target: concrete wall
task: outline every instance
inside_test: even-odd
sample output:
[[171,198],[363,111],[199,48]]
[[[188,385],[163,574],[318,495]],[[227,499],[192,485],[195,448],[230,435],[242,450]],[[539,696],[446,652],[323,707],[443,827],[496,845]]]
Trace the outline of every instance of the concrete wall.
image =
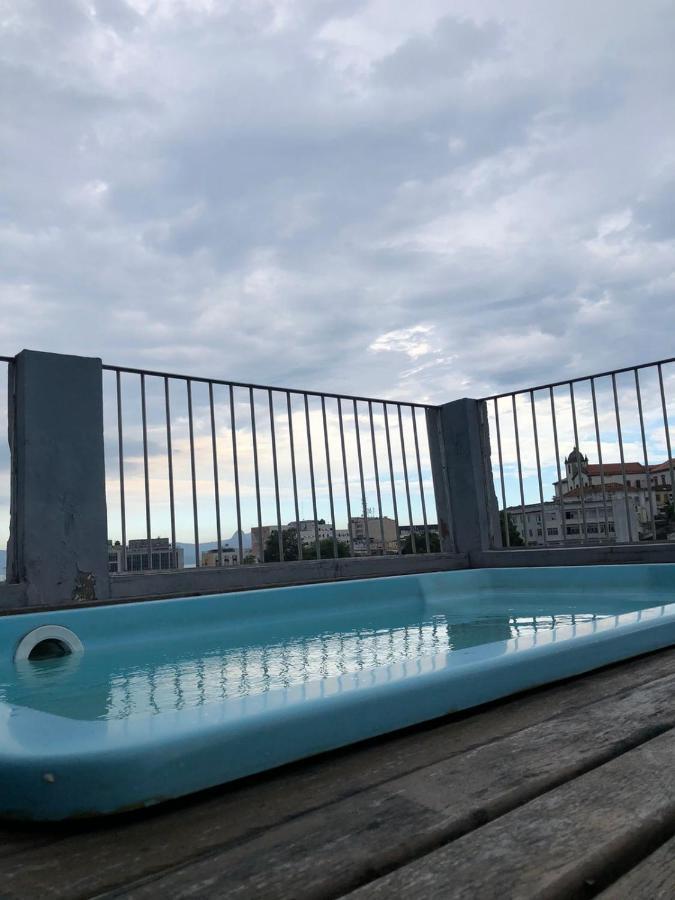
[[464,554],[501,546],[498,507],[491,474],[489,433],[485,403],[466,398],[445,404],[428,416],[430,439],[431,457],[437,503],[451,522],[452,549]]
[[23,584],[27,604],[32,605],[71,603],[107,598],[109,594],[107,558],[107,526],[103,435],[102,372],[100,360],[23,350],[10,368],[9,389],[9,438],[12,455],[12,486],[7,568],[7,581]]

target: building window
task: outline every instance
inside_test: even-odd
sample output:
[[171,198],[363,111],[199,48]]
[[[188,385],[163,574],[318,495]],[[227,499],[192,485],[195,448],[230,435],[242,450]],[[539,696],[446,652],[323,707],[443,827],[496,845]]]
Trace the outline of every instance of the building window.
[[550,537],[558,536],[559,535],[559,531],[557,527],[555,528],[550,527],[548,528],[547,529],[547,535]]
[[572,519],[576,517],[576,512],[566,511],[565,514],[565,518],[568,520]]
[[598,525],[593,523],[587,525],[587,534],[597,534],[598,532]]
[[566,531],[567,535],[576,535],[580,534],[580,530],[578,525],[574,525],[570,526],[567,526]]

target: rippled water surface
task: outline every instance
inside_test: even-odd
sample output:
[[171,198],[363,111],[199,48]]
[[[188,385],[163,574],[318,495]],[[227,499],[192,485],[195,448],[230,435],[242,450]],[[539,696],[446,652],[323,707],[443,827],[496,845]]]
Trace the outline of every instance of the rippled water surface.
[[25,706],[77,719],[117,719],[191,707],[302,684],[312,680],[361,671],[409,659],[508,639],[515,636],[605,617],[588,613],[548,615],[525,615],[511,609],[508,615],[491,614],[478,618],[454,615],[420,613],[420,605],[411,604],[410,610],[380,611],[350,626],[336,617],[332,624],[302,621],[257,625],[258,630],[220,631],[184,641],[175,638],[161,641],[123,644],[78,656],[26,664],[17,671],[12,666],[0,675],[0,698],[15,705]]

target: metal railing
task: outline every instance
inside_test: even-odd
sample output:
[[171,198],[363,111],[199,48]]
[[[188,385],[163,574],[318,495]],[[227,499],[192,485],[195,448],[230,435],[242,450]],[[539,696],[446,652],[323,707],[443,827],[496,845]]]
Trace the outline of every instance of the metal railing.
[[[671,405],[675,390],[675,357],[485,397],[490,426],[494,482],[500,508],[503,546],[558,546],[667,540],[675,525],[672,506],[675,462],[672,457]],[[552,497],[545,498],[547,480],[553,484]]]
[[[248,563],[329,557],[429,552],[436,548],[435,522],[428,514],[435,506],[426,424],[425,405],[356,396],[276,387],[104,364],[104,402],[109,535],[118,533],[122,543],[111,550],[120,557],[118,571],[159,569],[179,565],[175,551],[182,542],[195,549],[194,565],[201,566],[201,548],[212,550],[211,564]],[[170,535],[164,546],[154,536],[159,527]],[[253,548],[247,548],[247,532],[251,532]],[[133,550],[134,566],[128,561]]]

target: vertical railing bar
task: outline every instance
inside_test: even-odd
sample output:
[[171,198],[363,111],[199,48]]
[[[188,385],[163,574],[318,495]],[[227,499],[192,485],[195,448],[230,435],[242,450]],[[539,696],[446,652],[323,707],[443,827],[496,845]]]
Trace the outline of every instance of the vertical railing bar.
[[229,384],[230,418],[233,458],[233,464],[235,492],[239,559],[239,564],[243,565],[243,538],[241,524],[241,508],[237,450],[236,429],[236,423],[233,385]]
[[619,407],[616,379],[616,373],[612,373],[612,378],[613,394],[619,446],[625,505],[629,538],[629,543],[633,542],[632,528],[630,512],[630,507],[626,479],[625,461],[622,436]]
[[308,450],[308,456],[310,475],[310,482],[314,520],[315,543],[316,559],[321,559],[318,526],[318,519],[313,458],[310,420],[309,411],[308,396],[305,392],[304,399],[306,426]]
[[122,411],[121,386],[121,376],[118,369],[116,375],[117,409],[118,433],[119,472],[120,492],[120,502],[122,545],[122,571],[126,573],[126,552],[127,548],[126,533],[125,485],[124,476],[124,457],[123,434]]
[[196,484],[196,469],[194,445],[194,429],[192,399],[192,384],[189,378],[186,382],[187,388],[188,413],[190,452],[192,488],[193,511],[195,546],[195,566],[199,568],[201,564],[200,555],[198,517],[197,485]]
[[358,463],[361,488],[362,506],[364,521],[364,530],[366,545],[367,555],[370,555],[370,541],[368,521],[368,515],[362,457],[357,402],[353,399],[353,406],[355,426],[355,434],[356,438]]
[[675,480],[673,466],[669,425],[662,370],[661,363],[658,366],[658,373],[664,425],[669,466],[671,495],[671,504],[675,504]]
[[418,474],[420,494],[425,535],[426,552],[431,553],[429,532],[424,493],[420,454],[415,412],[415,407],[411,405],[410,408],[413,426],[414,443]]
[[222,540],[220,510],[219,477],[215,416],[213,386],[213,382],[209,382],[209,396],[211,428],[214,483],[214,492],[218,554],[218,566],[222,566]]
[[654,541],[656,541],[656,531],[655,512],[651,480],[651,473],[649,464],[647,446],[644,425],[643,411],[639,378],[638,369],[634,368],[634,373],[640,425],[641,434],[643,449],[644,463],[647,474],[647,485],[652,525],[652,532]]
[[519,435],[515,394],[511,394],[514,423],[514,428],[516,451],[520,493],[522,518],[524,531],[525,543],[527,546],[527,519],[525,511],[524,493]]
[[535,447],[535,456],[536,460],[540,501],[542,520],[542,535],[545,547],[548,545],[548,540],[546,524],[546,514],[544,500],[542,477],[536,415],[536,410],[534,396],[534,391],[530,390],[530,396],[533,425],[533,432]]
[[147,437],[147,417],[146,406],[145,375],[141,373],[141,396],[142,418],[143,445],[144,467],[145,500],[146,522],[146,529],[148,544],[148,570],[152,570],[152,550],[151,527],[150,495],[149,478],[149,467]]
[[379,475],[379,468],[377,458],[377,454],[372,407],[372,401],[368,401],[369,420],[370,428],[374,470],[378,508],[378,512],[380,523],[380,529],[382,548],[382,554],[386,556],[386,547],[384,531],[384,526]]
[[396,495],[393,462],[389,424],[387,404],[383,402],[382,404],[384,412],[386,441],[390,476],[394,516],[396,529],[396,537],[397,553],[401,555],[400,527],[399,525],[397,501]]
[[328,432],[325,400],[325,396],[321,395],[321,402],[322,416],[327,472],[330,510],[332,530],[334,557],[338,559],[338,545],[336,533],[336,528],[332,479]]
[[413,554],[417,554],[417,549],[412,512],[409,483],[407,465],[407,459],[402,421],[401,404],[396,403],[399,428],[399,433],[401,446],[403,469],[409,519],[410,523],[411,545],[411,550]]
[[591,378],[591,390],[594,419],[598,457],[600,469],[601,489],[603,500],[603,506],[605,530],[605,539],[609,543],[609,524],[607,508],[607,501],[604,471],[604,464],[602,456],[601,442],[598,417],[596,392],[595,389],[595,378]]
[[260,492],[259,470],[255,411],[253,388],[249,388],[249,401],[251,421],[254,465],[254,475],[256,498],[256,503],[260,552],[261,558],[257,561],[264,564],[264,550],[262,526],[261,501]]
[[581,467],[581,452],[579,444],[577,421],[575,405],[574,385],[571,381],[569,385],[575,445],[577,453],[577,459],[580,485],[579,485],[581,504],[583,535],[583,543],[587,545],[588,541],[587,521],[585,509],[585,488],[583,482],[583,475]]
[[298,559],[302,561],[302,545],[299,514],[299,508],[295,454],[294,439],[292,417],[291,392],[286,390],[288,419],[289,427],[289,438],[292,476],[296,527],[298,555]]
[[278,470],[275,429],[273,397],[272,390],[268,389],[271,436],[271,442],[273,466],[274,489],[275,493],[278,533],[278,539],[279,561],[284,562],[283,537],[281,519],[281,512],[279,488]]
[[349,488],[349,483],[346,452],[341,398],[338,396],[338,412],[343,468],[346,501],[350,555],[354,556],[353,538],[351,516],[351,508]]
[[[493,401],[494,405],[497,440],[501,492],[504,520],[504,527],[506,543],[507,548],[510,548],[509,522],[506,504],[504,471],[500,427],[499,421],[498,404],[496,396]],[[525,522],[522,526],[525,527]]]
[[169,379],[168,376],[164,378],[165,402],[166,432],[167,438],[167,456],[170,510],[171,536],[173,550],[176,551],[175,503],[173,462],[172,455],[172,440]]
[[562,476],[560,464],[559,448],[554,393],[553,386],[549,387],[553,434],[557,474],[558,478],[559,492],[558,496],[561,516],[561,526],[563,543],[567,542],[566,522],[563,495],[562,482]]

